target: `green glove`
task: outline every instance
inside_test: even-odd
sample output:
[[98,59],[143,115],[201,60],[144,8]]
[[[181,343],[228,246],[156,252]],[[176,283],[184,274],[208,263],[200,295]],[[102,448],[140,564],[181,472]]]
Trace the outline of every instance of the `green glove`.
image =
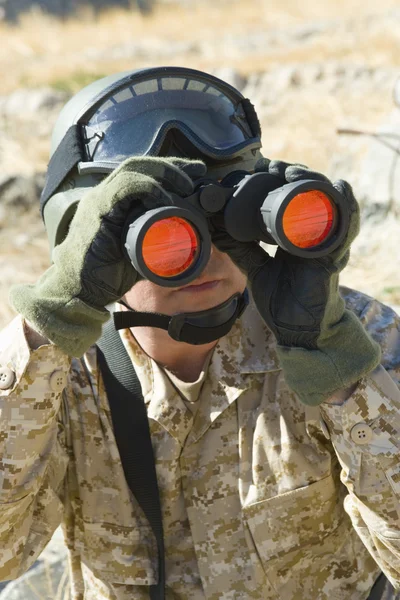
[[124,253],[121,237],[127,217],[134,208],[138,208],[138,216],[147,210],[172,203],[168,192],[173,192],[183,197],[190,195],[194,189],[192,180],[205,174],[206,168],[203,162],[177,158],[135,157],[129,159],[99,184],[84,195],[78,206],[66,238],[53,252],[53,264],[34,285],[19,285],[11,289],[10,298],[13,307],[29,321],[37,331],[70,355],[80,357],[101,335],[102,324],[110,317],[105,307],[121,298],[136,282],[138,274]]
[[[228,236],[219,223],[219,230],[213,233],[213,242],[221,250],[227,253],[232,259],[247,275],[257,309],[278,341],[277,352],[288,384],[305,404],[316,405],[331,397],[336,391],[349,387],[379,364],[380,358],[380,348],[367,333],[354,313],[345,309],[344,302],[339,293],[339,274],[348,262],[350,246],[359,231],[359,208],[349,184],[343,181],[338,181],[333,184],[346,200],[350,218],[348,232],[341,246],[327,256],[315,259],[307,259],[293,256],[279,248],[274,258],[270,257],[257,242],[239,243]],[[281,178],[282,184],[307,179],[328,181],[326,177],[301,165],[292,165],[279,161],[269,161],[265,159],[256,171],[266,171]]]

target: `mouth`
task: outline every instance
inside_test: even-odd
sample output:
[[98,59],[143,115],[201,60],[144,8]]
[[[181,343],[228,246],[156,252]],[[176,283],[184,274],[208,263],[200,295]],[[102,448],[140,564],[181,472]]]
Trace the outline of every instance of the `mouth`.
[[215,288],[219,285],[220,281],[221,280],[209,280],[199,283],[190,285],[180,288],[175,291],[182,292],[199,292],[211,290]]

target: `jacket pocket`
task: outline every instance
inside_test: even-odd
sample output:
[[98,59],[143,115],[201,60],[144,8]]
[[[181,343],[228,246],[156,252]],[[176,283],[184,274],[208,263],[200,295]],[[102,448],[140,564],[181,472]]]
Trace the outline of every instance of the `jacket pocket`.
[[157,549],[154,537],[150,527],[138,529],[104,522],[91,522],[83,521],[83,531],[76,542],[81,554],[82,562],[92,571],[94,575],[105,582],[116,583],[121,583],[129,585],[152,585],[158,582],[158,568]]
[[[340,541],[339,527],[345,516],[334,480],[330,476],[307,486],[243,507],[244,517],[257,554],[264,570],[271,582],[278,586],[283,584],[291,578],[295,578],[295,574],[305,569],[310,573],[310,569],[321,567],[324,561],[323,556],[331,556],[345,540]],[[319,563],[314,568],[312,563]]]

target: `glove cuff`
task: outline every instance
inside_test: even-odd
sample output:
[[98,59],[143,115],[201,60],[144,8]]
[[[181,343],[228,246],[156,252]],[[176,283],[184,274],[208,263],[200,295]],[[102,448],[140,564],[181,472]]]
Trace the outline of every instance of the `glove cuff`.
[[12,288],[10,294],[10,301],[15,310],[31,323],[35,330],[47,338],[67,354],[76,357],[80,357],[101,337],[102,325],[109,319],[109,312],[105,310],[99,310],[89,306],[77,298],[73,298],[67,302],[61,298],[53,297],[50,293],[47,297],[39,294],[35,285],[19,285]]
[[299,397],[304,404],[315,406],[327,400],[337,391],[349,387],[375,368],[380,362],[380,346],[371,338],[355,315],[346,309],[341,320],[326,331],[318,340],[317,348],[312,350],[299,347],[277,346],[277,352],[287,384]]

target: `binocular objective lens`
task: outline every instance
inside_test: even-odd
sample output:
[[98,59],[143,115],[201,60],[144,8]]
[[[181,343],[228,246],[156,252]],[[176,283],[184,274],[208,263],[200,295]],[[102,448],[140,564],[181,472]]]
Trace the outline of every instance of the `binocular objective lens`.
[[197,233],[193,226],[183,218],[177,217],[169,217],[169,218],[158,220],[150,226],[144,237],[142,247],[142,255],[146,265],[155,275],[166,278],[175,276],[183,273],[194,264],[199,254],[200,247],[199,240]]
[[282,224],[284,233],[289,241],[294,245],[300,248],[309,248],[317,246],[324,242],[331,234],[334,223],[336,211],[335,207],[329,197],[319,190],[312,190],[310,191],[301,193],[293,197],[286,208],[283,217]]

